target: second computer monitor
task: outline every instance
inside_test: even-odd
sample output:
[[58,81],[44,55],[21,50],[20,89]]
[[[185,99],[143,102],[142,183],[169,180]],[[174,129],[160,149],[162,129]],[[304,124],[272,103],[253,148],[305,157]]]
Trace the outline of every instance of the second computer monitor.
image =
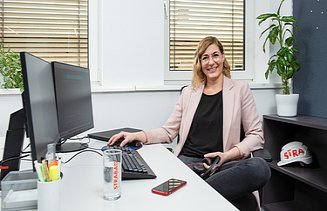
[[86,145],[79,142],[66,142],[64,141],[75,136],[94,127],[93,120],[90,77],[89,69],[59,62],[52,62],[56,98],[57,110],[58,125],[61,141],[66,143],[58,146],[58,151],[63,152],[80,150],[86,147]]
[[24,84],[23,104],[27,119],[27,133],[30,138],[31,148],[31,155],[33,160],[37,160],[39,161],[44,158],[47,151],[47,145],[49,144],[56,143],[59,139],[57,115],[55,96],[51,63],[33,55],[25,52],[20,52],[21,59],[23,80]]

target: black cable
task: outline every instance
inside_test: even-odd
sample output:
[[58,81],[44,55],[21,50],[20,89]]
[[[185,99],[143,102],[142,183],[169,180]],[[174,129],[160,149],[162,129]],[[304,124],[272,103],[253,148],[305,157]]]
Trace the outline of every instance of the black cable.
[[81,144],[86,144],[90,143],[90,138],[87,136],[83,136],[85,137],[77,138],[79,137],[75,138],[70,138],[65,140],[63,139],[57,144],[59,145],[63,145],[64,144],[69,140],[76,140],[80,141],[86,138],[88,138],[88,141],[86,142],[81,142]]
[[66,139],[61,139],[59,143],[57,144],[62,145],[69,139],[64,140]]
[[80,137],[72,138],[74,137],[70,138],[68,139],[70,140],[82,140],[86,138],[88,138],[88,136],[82,136],[84,137]]
[[21,154],[30,154],[32,152],[30,151],[22,151]]
[[3,164],[12,160],[15,160],[24,158],[30,155],[25,155],[21,156],[11,157],[4,160],[0,161],[0,164],[3,165]]
[[28,152],[24,152],[30,145],[30,143],[20,152],[25,153],[30,153],[30,151]]
[[101,148],[95,148],[87,146],[89,147],[86,148],[93,150],[101,150]]
[[100,156],[104,156],[102,154],[94,150],[85,150],[81,151],[77,153],[70,158],[66,161],[64,162],[63,160],[62,163],[67,164],[69,162],[78,155],[85,152],[93,152],[99,154]]

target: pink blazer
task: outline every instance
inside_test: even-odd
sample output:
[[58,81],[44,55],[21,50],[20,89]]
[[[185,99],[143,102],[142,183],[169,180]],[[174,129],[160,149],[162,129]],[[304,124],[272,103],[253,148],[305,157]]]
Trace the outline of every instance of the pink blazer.
[[[243,157],[247,157],[254,150],[262,148],[264,142],[261,122],[258,114],[256,110],[254,99],[248,84],[246,82],[233,80],[226,77],[224,77],[223,90],[223,150],[226,151],[230,150],[234,146],[238,147]],[[174,151],[175,156],[179,155],[188,135],[194,115],[203,93],[204,85],[200,85],[197,89],[190,86],[184,88],[178,100],[170,117],[161,128],[144,131],[147,137],[147,141],[146,144],[159,143],[171,143],[176,137],[180,133],[180,140]],[[240,139],[241,121],[245,132],[245,137],[242,142]]]

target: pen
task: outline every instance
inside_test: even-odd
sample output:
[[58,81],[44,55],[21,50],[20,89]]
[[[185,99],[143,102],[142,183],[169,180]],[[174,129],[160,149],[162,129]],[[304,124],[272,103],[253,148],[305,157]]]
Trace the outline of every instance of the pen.
[[47,160],[42,160],[42,164],[45,175],[45,181],[50,181],[49,176],[49,172],[48,167],[46,161]]
[[34,164],[37,174],[38,178],[40,182],[44,182],[44,180],[41,170],[40,165],[37,161],[36,159],[34,162]]

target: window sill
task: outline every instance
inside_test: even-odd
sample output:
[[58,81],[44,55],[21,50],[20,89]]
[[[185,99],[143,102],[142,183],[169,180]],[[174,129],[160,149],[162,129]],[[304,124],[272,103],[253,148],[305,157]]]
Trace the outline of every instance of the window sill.
[[[179,91],[180,89],[183,85],[161,85],[157,86],[141,86],[121,87],[111,87],[93,86],[92,89],[92,93],[110,93],[131,92],[148,92],[175,91]],[[269,89],[280,89],[282,84],[278,83],[253,83],[249,82],[250,87],[252,90]],[[0,89],[0,95],[21,95],[21,91],[18,89]]]
[[18,89],[1,89],[0,87],[0,95],[21,95],[22,91],[21,93],[20,89],[16,88]]
[[110,93],[129,92],[147,92],[166,91],[178,91],[181,89],[182,85],[161,85],[159,86],[141,86],[123,87],[102,87],[100,86],[96,87],[92,87],[92,93],[102,93],[100,92],[106,93],[106,92]]
[[[96,87],[92,87],[92,92],[95,93],[99,93],[104,92],[102,93],[110,92],[114,93],[119,92],[146,92],[167,91],[179,91],[183,85],[161,85],[159,86],[143,86],[123,87],[102,87],[100,86]],[[269,89],[280,89],[282,84],[278,83],[253,83],[249,82],[249,85],[252,90]]]

